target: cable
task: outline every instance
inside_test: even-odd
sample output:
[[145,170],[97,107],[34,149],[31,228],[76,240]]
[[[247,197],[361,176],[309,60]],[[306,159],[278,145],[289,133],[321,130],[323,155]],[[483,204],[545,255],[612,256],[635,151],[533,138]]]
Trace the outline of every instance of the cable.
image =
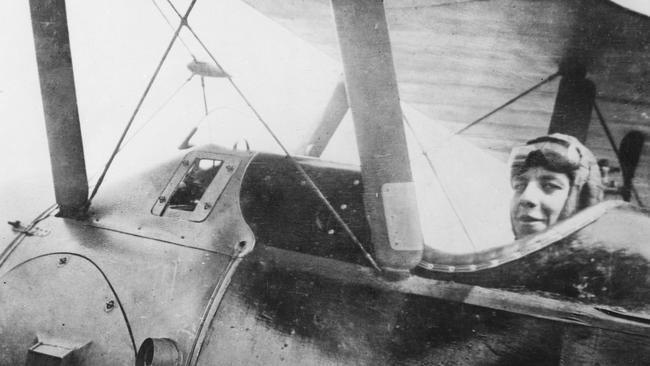
[[[593,105],[597,115],[600,123],[604,130],[617,159],[624,176],[626,175],[625,166],[622,162],[621,156],[619,151],[617,147],[612,134],[606,122],[602,113],[595,100],[594,99]],[[632,182],[630,182],[631,186],[630,187],[633,194],[637,202],[641,207],[645,207],[639,196],[638,192]]]
[[[312,190],[316,193],[339,224],[358,248],[360,249],[364,256],[377,272],[382,272],[381,268],[379,267],[374,259],[338,213],[304,169],[293,157],[270,127],[237,85],[228,74],[227,78],[233,88],[246,104],[255,116],[275,141],[282,150],[287,158],[294,166],[309,185]],[[200,38],[194,31],[190,25],[186,23],[185,25],[211,59],[221,70],[225,70],[210,51]],[[167,0],[170,5],[179,17],[180,14],[173,5],[170,0]]]
[[176,14],[180,17],[182,17],[182,16],[171,1],[172,0],[166,0],[167,2]]
[[160,111],[168,105],[171,101],[188,83],[194,76],[196,74],[193,74],[186,80],[160,105],[142,125],[138,127],[138,128],[123,144],[120,149],[120,151],[130,143],[132,139],[141,132],[153,119]]
[[465,234],[469,240],[472,247],[475,251],[477,250],[476,245],[465,224],[463,219],[461,218],[460,213],[455,204],[451,199],[451,197],[444,184],[433,163],[432,162],[428,153],[421,142],[418,138],[416,133],[405,114],[402,113],[403,120],[412,133],[415,139],[431,170],[439,182],[444,195],[450,205],[454,214],[460,223],[463,230]]
[[[404,113],[402,113],[404,121],[413,134],[420,149],[433,173],[440,183],[440,186],[456,217],[459,221],[464,232],[469,240],[472,246],[476,251],[476,245],[462,219],[460,214],[450,196],[434,165],[424,147]],[[448,141],[455,136],[464,132],[506,107],[510,105],[531,92],[554,79],[561,74],[559,71],[548,76],[538,83],[532,86],[493,110],[475,120],[447,136],[445,140]]]
[[[156,1],[157,0],[152,0],[153,4],[169,26],[174,30],[175,28],[159,6]],[[179,35],[178,39],[193,59],[196,60],[196,58],[188,46]]]
[[181,19],[180,23],[166,49],[156,68],[154,73],[149,82],[136,107],[131,116],[117,144],[97,182],[88,200],[87,205],[88,207],[90,205],[92,200],[96,194],[103,181],[108,170],[118,152],[125,137],[150,90],[160,70],[181,30],[183,25],[187,25],[187,19],[197,0],[192,0],[185,14]]
[[449,137],[453,137],[454,136],[462,133],[484,120],[499,111],[508,106],[529,93],[543,85],[551,81],[561,74],[559,71],[550,75],[538,83],[521,93],[509,100],[505,103],[463,127],[451,134]]
[[116,291],[111,282],[106,275],[102,269],[91,259],[81,254],[70,252],[54,252],[40,255],[30,258],[18,264],[9,270],[7,274],[13,271],[19,267],[27,263],[37,259],[50,256],[61,255],[65,255],[78,257],[83,259],[87,261],[97,269],[102,276],[112,292],[119,307],[127,327],[127,328],[134,352],[134,354],[137,358],[137,349],[134,338],[132,329],[123,305]]

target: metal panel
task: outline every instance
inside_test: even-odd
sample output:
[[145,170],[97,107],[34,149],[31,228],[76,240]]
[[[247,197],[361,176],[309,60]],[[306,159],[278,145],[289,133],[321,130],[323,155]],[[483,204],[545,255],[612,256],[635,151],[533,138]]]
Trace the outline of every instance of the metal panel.
[[[529,365],[558,365],[565,330],[573,324],[604,326],[615,325],[620,331],[604,330],[601,345],[612,346],[610,339],[617,339],[618,346],[596,350],[608,365],[647,364],[649,358],[647,338],[650,333],[648,325],[612,319],[600,314],[589,306],[498,290],[493,290],[450,282],[436,282],[414,277],[405,281],[389,282],[378,278],[372,269],[294,252],[259,246],[241,265],[222,303],[222,307],[212,324],[212,337],[198,364],[204,366],[220,364],[241,365]],[[640,332],[634,335],[624,333],[632,328]],[[472,306],[467,303],[487,305],[492,308]],[[543,320],[529,315],[548,317]],[[589,331],[586,326],[575,327]]]
[[[234,168],[232,172],[227,172],[230,176],[210,213],[204,221],[198,222],[171,217],[153,215],[151,210],[182,163],[181,158],[133,177],[125,182],[114,183],[108,182],[100,195],[95,197],[87,224],[134,235],[148,237],[185,246],[205,249],[229,255],[239,255],[241,242],[251,248],[255,241],[255,237],[242,216],[239,203],[240,197],[241,180],[253,154],[249,152],[237,152],[212,146],[197,147],[197,156],[209,156],[215,159],[231,163]],[[215,192],[219,190],[219,182],[213,181]]]
[[[185,355],[196,339],[199,328],[204,314],[216,286],[222,283],[226,269],[232,261],[231,257],[199,249],[190,248],[85,225],[77,221],[52,218],[44,221],[53,231],[47,238],[30,237],[12,254],[0,270],[0,365],[23,365],[28,348],[44,335],[71,340],[93,340],[82,365],[106,366],[111,365],[134,365],[135,352],[130,341],[121,310],[128,316],[136,347],[149,337],[166,337],[174,340]],[[121,302],[121,308],[107,283],[101,276],[98,269],[107,277]],[[8,269],[37,256],[44,256],[34,259],[6,274]],[[82,256],[93,261],[95,268]],[[65,253],[53,254],[54,249]],[[206,222],[199,225],[211,225]]]
[[409,183],[387,183],[382,186],[382,192],[383,202],[390,245],[393,250],[400,251],[416,251],[422,248],[423,244],[423,238],[420,229],[418,211],[411,208],[416,200],[415,183]]
[[[219,154],[202,151],[193,151],[186,155],[172,177],[167,185],[158,198],[152,209],[152,214],[160,216],[164,215],[168,217],[183,219],[195,222],[200,222],[205,220],[216,204],[216,203],[239,164],[239,160],[237,159]],[[170,210],[168,206],[172,195],[192,167],[198,159],[206,159],[220,161],[222,165],[217,174],[211,182],[193,211]]]
[[[113,364],[134,364],[134,352],[127,328],[127,324],[122,316],[120,309],[114,308],[107,310],[106,305],[111,300],[115,305],[115,294],[97,271],[87,262],[81,258],[62,255],[52,255],[31,260],[2,277],[2,285],[0,292],[0,337],[4,351],[0,359],[2,365],[24,365],[28,354],[27,350],[34,345],[35,339],[46,337],[91,342],[85,351],[87,358],[95,361],[97,365]],[[59,359],[66,358],[64,353]],[[58,363],[64,365],[69,363]]]

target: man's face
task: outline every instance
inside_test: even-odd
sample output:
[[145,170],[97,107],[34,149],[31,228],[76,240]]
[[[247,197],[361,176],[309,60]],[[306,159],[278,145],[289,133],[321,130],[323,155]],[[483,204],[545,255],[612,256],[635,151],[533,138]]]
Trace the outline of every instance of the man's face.
[[521,174],[512,178],[512,185],[514,192],[510,208],[511,223],[516,237],[518,238],[545,230],[549,226],[557,222],[568,197],[570,189],[570,180],[566,174],[554,172],[541,167],[534,167]]

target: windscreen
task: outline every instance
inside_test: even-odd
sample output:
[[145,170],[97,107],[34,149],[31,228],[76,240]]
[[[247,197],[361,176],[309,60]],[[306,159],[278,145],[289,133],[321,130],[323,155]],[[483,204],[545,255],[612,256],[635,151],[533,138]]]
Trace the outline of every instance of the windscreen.
[[195,208],[222,165],[222,161],[209,159],[195,159],[190,168],[179,184],[170,198],[168,209],[187,211],[194,211]]

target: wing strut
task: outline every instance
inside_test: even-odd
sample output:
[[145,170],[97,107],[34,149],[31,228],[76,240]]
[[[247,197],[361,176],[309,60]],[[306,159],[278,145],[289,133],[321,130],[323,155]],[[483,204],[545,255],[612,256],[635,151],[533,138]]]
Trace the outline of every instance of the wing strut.
[[379,0],[331,0],[335,20],[344,71],[346,89],[354,123],[359,152],[364,190],[364,204],[369,223],[376,257],[381,267],[388,272],[404,272],[415,267],[422,258],[423,240],[419,220],[414,184],[412,178],[396,78],[383,1]]
[[30,0],[30,8],[43,106],[53,177],[56,202],[59,206],[59,217],[79,217],[83,215],[87,206],[88,186],[76,96],[68,32],[65,0]]
[[309,156],[320,157],[349,109],[344,80],[339,80],[326,107],[321,116],[320,121],[306,144],[300,147],[298,151]]

